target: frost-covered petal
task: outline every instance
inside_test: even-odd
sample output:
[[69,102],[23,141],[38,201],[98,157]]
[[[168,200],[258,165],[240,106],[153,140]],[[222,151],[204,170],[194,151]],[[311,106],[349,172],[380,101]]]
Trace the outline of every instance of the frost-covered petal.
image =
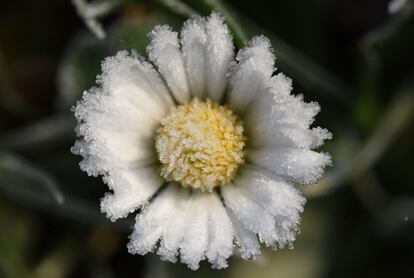
[[159,175],[159,169],[153,165],[145,166],[137,166],[136,168],[113,173],[109,176],[105,177],[104,180],[114,192],[113,194],[107,192],[101,202],[101,211],[105,213],[112,221],[126,216],[138,208],[145,204],[148,199],[159,189],[163,182]]
[[168,187],[148,205],[143,210],[136,218],[136,221],[133,232],[130,237],[130,241],[128,244],[128,251],[132,254],[138,254],[143,255],[154,250],[162,234],[164,227],[164,223],[168,221],[172,217],[174,217],[175,209],[174,209],[176,200],[175,196],[176,192],[173,186]]
[[245,122],[249,129],[249,131],[252,135],[250,145],[257,148],[264,147],[294,147],[308,149],[312,149],[318,147],[323,144],[324,140],[332,138],[331,133],[321,127],[310,128],[315,116],[320,110],[319,105],[313,102],[309,103],[304,102],[302,96],[295,96],[290,94],[292,88],[290,79],[279,73],[279,74],[271,78],[269,89],[252,106],[248,114],[245,118]]
[[98,79],[99,87],[92,89],[85,93],[74,109],[75,115],[78,121],[76,132],[79,138],[72,149],[75,154],[80,154],[84,158],[80,163],[81,169],[94,176],[102,175],[104,180],[114,192],[114,194],[108,194],[103,198],[101,206],[102,210],[112,221],[125,216],[143,204],[158,188],[162,182],[154,168],[144,166],[154,162],[155,158],[151,150],[152,146],[152,137],[160,119],[167,113],[173,102],[163,82],[151,65],[143,61],[135,54],[122,51],[115,56],[106,58],[102,65],[102,73]]
[[190,19],[185,22],[181,33],[181,38],[183,58],[185,64],[188,80],[189,88],[191,92],[191,95],[202,99],[206,93],[206,69],[207,65],[206,61],[207,49],[207,35],[205,31],[205,18],[199,18]]
[[227,76],[234,54],[234,48],[230,32],[227,26],[224,22],[224,18],[214,12],[206,20],[207,47],[206,60],[206,74],[207,96],[212,100],[219,102],[222,100],[227,84]]
[[76,130],[80,138],[71,151],[84,157],[80,167],[90,175],[105,174],[111,169],[121,169],[130,167],[133,162],[152,159],[151,153],[149,152],[151,136],[157,127],[157,122],[153,119],[144,111],[137,108],[129,101],[121,97],[114,97],[99,90],[84,93],[82,101],[78,103],[74,111],[79,123]]
[[275,125],[289,124],[296,127],[308,128],[313,123],[315,115],[319,113],[320,107],[317,103],[313,102],[308,103],[303,101],[303,96],[301,95],[296,96],[291,94],[292,86],[291,80],[281,73],[279,73],[270,79],[266,92],[256,99],[250,108],[247,120],[252,122],[261,123],[258,121],[265,121]]
[[186,223],[186,228],[180,248],[181,262],[187,264],[190,269],[195,270],[199,268],[199,262],[205,258],[205,253],[207,248],[208,240],[208,209],[206,205],[208,197],[207,195],[201,192],[193,192],[191,197],[192,201],[189,209],[190,211]]
[[229,30],[227,26],[224,22],[224,18],[214,12],[208,18],[201,18],[199,17],[185,21],[181,34],[181,38],[183,58],[186,67],[189,86],[192,95],[200,98],[207,97],[214,101],[220,102],[222,98],[227,85],[227,76],[234,54],[234,48]]
[[159,71],[167,83],[177,101],[182,104],[187,103],[190,99],[190,92],[183,59],[179,44],[177,32],[172,31],[170,27],[166,25],[161,26],[156,26],[152,32],[149,35],[151,41],[147,48],[148,55],[151,61],[157,66]]
[[278,175],[292,181],[303,184],[307,184],[314,183],[323,175],[325,167],[331,164],[331,159],[329,155],[324,153],[319,153],[314,151],[295,148],[263,148],[256,150],[249,150],[247,154],[248,156],[248,160],[254,164],[268,169]]
[[222,203],[217,194],[208,194],[208,198],[206,206],[209,216],[209,237],[206,255],[213,268],[221,269],[227,267],[227,259],[233,252],[233,226],[229,217]]
[[232,223],[234,234],[235,241],[239,249],[242,259],[254,259],[261,254],[259,242],[255,233],[250,231],[243,227],[242,223],[237,218],[232,212],[231,210],[227,210],[228,215]]
[[244,167],[241,175],[236,178],[235,183],[244,193],[261,206],[275,218],[277,240],[279,247],[283,247],[287,245],[291,245],[295,239],[300,219],[299,213],[303,212],[303,207],[305,200],[297,189],[282,179],[264,172],[263,170],[254,169],[251,167]]
[[116,56],[106,58],[102,65],[102,73],[98,80],[99,88],[93,88],[85,93],[74,109],[75,116],[79,122],[76,131],[79,138],[72,150],[77,154],[81,155],[85,158],[81,163],[81,168],[91,175],[105,174],[111,169],[122,169],[130,167],[134,162],[153,159],[150,152],[152,137],[160,119],[164,116],[173,103],[162,81],[150,64],[140,61],[136,56],[125,51],[121,51]]
[[190,196],[188,190],[183,189],[179,189],[176,199],[174,216],[165,223],[161,238],[160,246],[157,253],[164,259],[176,263],[179,249],[181,254],[181,261],[189,265],[190,268],[197,269],[200,261],[206,256],[214,268],[223,268],[227,266],[226,259],[232,254],[233,242],[233,238],[232,225],[221,202],[216,194],[205,194],[197,192]]
[[274,63],[275,59],[271,49],[270,41],[265,36],[260,36],[252,39],[246,48],[241,49],[236,56],[237,64],[230,78],[230,85],[228,99],[228,104],[235,110],[241,113],[247,107],[256,99],[260,97],[268,87],[269,80],[274,71]]
[[129,96],[134,100],[134,104],[141,109],[147,109],[148,112],[153,112],[163,108],[168,110],[174,103],[168,91],[159,75],[150,63],[147,62],[135,52],[128,53],[128,51],[119,51],[115,56],[106,58],[102,64],[102,73],[99,77],[98,81],[101,85],[103,89],[116,96],[122,95]]
[[222,194],[226,207],[232,212],[243,225],[247,229],[252,232],[257,233],[261,242],[264,242],[268,246],[274,246],[277,236],[275,228],[275,221],[273,216],[260,206],[253,201],[236,186],[231,184],[229,184],[223,187]]
[[178,184],[168,184],[168,186],[175,187],[177,188],[177,192],[175,196],[175,203],[173,216],[164,223],[165,228],[163,230],[160,243],[160,246],[157,253],[160,255],[162,260],[170,261],[175,263],[179,254],[180,245],[184,236],[186,232],[187,222],[191,216],[190,207],[192,203],[192,199],[190,197],[190,191],[180,188]]

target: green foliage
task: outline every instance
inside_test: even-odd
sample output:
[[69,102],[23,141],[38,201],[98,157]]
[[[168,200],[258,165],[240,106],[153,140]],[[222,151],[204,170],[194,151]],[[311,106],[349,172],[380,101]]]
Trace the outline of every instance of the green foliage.
[[[101,41],[80,24],[73,8],[48,0],[49,7],[40,6],[32,10],[8,4],[10,15],[0,18],[0,277],[97,277],[146,273],[147,276],[182,277],[190,276],[247,277],[293,277],[348,276],[379,276],[394,272],[395,266],[410,272],[405,252],[412,254],[414,207],[411,169],[414,164],[413,136],[414,94],[412,55],[414,22],[413,3],[409,0],[402,11],[391,16],[375,13],[381,20],[366,19],[367,23],[356,16],[365,5],[314,0],[315,21],[330,22],[331,26],[324,25],[314,32],[331,39],[332,33],[340,38],[332,44],[316,44],[322,48],[314,52],[304,44],[297,43],[288,33],[310,23],[297,16],[278,29],[266,19],[296,11],[299,15],[308,11],[292,10],[288,4],[267,2],[204,0],[191,1],[169,0],[145,1],[122,1],[95,19],[104,25],[106,37]],[[74,140],[74,120],[69,110],[85,91],[95,84],[102,59],[123,49],[137,50],[143,57],[149,40],[147,35],[157,24],[168,24],[178,29],[187,17],[207,14],[216,10],[225,17],[235,38],[236,47],[241,49],[252,36],[263,33],[270,38],[277,57],[277,67],[294,79],[295,92],[306,94],[305,99],[323,102],[321,120],[328,129],[333,131],[334,138],[324,149],[332,154],[335,164],[319,184],[303,189],[311,204],[303,216],[302,234],[296,250],[264,254],[263,260],[256,263],[232,259],[230,269],[218,272],[204,266],[195,274],[180,266],[162,262],[150,256],[144,258],[128,256],[121,238],[126,238],[134,219],[110,223],[99,211],[99,199],[107,187],[98,180],[86,177],[79,169],[77,159],[69,153]],[[37,80],[32,80],[17,70],[35,59],[53,60],[56,83],[52,97],[41,109],[32,103],[25,86],[38,86]],[[19,37],[6,27],[21,23],[26,13],[33,13],[39,21],[38,25],[24,24],[29,31],[46,32],[41,38],[50,37],[50,41],[41,43]],[[58,29],[36,30],[50,20],[58,24]],[[31,59],[32,52],[42,44],[39,55]],[[295,37],[313,38],[310,34],[300,33]],[[366,7],[386,8],[378,2]],[[346,18],[336,18],[337,8]],[[368,266],[378,262],[382,263],[371,270]],[[62,19],[58,18],[59,9],[63,9]]]

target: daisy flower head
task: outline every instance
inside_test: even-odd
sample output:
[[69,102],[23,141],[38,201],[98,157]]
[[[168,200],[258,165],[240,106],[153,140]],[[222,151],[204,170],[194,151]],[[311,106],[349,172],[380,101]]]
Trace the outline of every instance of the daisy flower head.
[[101,209],[113,222],[139,209],[128,247],[129,253],[142,254],[155,251],[164,260],[174,262],[178,260],[196,270],[201,260],[208,260],[214,268],[227,268],[227,260],[235,250],[239,250],[241,257],[247,259],[254,258],[260,254],[260,244],[277,248],[290,247],[295,239],[305,199],[294,185],[315,183],[323,174],[325,166],[330,164],[330,155],[313,150],[332,136],[326,129],[310,126],[320,109],[317,103],[306,103],[301,96],[291,95],[292,81],[281,73],[275,74],[275,59],[269,40],[263,36],[255,37],[235,55],[231,33],[220,15],[214,13],[209,16],[186,20],[179,35],[168,26],[158,26],[149,34],[150,42],[147,48],[149,61],[135,52],[120,51],[113,57],[106,58],[102,64],[102,73],[97,79],[97,86],[84,93],[74,110],[78,123],[76,130],[78,138],[71,151],[84,157],[79,166],[91,176],[101,176],[111,191],[101,199]]

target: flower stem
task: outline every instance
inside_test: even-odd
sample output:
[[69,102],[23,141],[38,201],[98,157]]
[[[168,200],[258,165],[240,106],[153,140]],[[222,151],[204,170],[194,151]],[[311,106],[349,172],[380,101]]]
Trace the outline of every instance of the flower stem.
[[185,3],[181,1],[177,0],[157,0],[158,2],[175,13],[179,15],[187,17],[191,17],[195,15],[196,15],[200,14],[191,7]]

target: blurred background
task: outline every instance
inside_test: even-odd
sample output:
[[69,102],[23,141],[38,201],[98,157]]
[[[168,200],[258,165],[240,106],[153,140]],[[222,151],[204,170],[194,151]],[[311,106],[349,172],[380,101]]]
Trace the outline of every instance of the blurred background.
[[[109,0],[96,2],[43,0],[33,1],[0,1],[0,277],[238,277],[414,277],[414,53],[414,2],[409,0],[280,0],[276,1],[160,0]],[[167,23],[177,28],[192,14],[206,15],[215,10],[226,17],[239,49],[253,35],[265,33],[271,39],[277,59],[277,68],[294,79],[294,93],[304,95],[305,101],[318,101],[323,108],[316,120],[318,125],[328,128],[335,137],[321,149],[332,153],[334,164],[319,184],[301,188],[308,199],[294,250],[273,251],[263,247],[263,255],[256,261],[244,261],[236,257],[230,259],[230,267],[222,271],[211,270],[208,264],[203,264],[198,272],[192,272],[182,265],[161,262],[157,256],[133,256],[128,253],[126,247],[134,216],[113,224],[99,212],[99,200],[108,189],[99,178],[89,177],[77,167],[80,159],[69,152],[74,140],[74,118],[70,110],[83,91],[93,85],[102,59],[122,49],[136,49],[143,54],[148,41],[146,34],[157,24]]]

